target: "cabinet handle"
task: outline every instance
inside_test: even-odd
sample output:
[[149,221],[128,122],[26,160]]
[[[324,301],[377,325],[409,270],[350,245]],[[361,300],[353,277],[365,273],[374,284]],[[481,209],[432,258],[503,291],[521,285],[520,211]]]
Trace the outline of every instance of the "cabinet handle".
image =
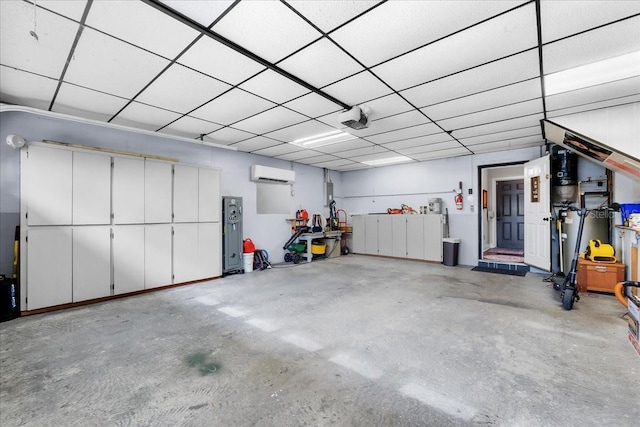
[[607,271],[607,267],[601,266],[596,266],[595,269],[595,271],[601,272],[605,272]]

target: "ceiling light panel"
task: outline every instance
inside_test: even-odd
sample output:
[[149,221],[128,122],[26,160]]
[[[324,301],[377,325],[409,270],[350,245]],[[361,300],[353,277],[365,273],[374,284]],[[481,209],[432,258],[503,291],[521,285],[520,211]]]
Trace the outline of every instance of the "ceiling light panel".
[[358,156],[367,156],[378,153],[382,152],[383,153],[387,153],[392,152],[388,150],[388,149],[373,145],[368,146],[334,153],[333,154],[339,157],[344,158],[352,159]]
[[200,135],[205,135],[221,128],[220,125],[188,116],[185,116],[165,127],[160,131],[164,133],[181,136],[189,138],[199,138]]
[[250,152],[256,151],[264,148],[271,147],[282,144],[282,142],[260,136],[256,136],[258,137],[251,138],[232,145],[231,146],[241,151]]
[[399,155],[395,154],[397,155],[386,157],[379,157],[374,159],[364,160],[360,160],[361,163],[366,164],[370,166],[385,166],[395,164],[406,163],[414,161],[412,158],[405,156]]
[[338,133],[339,131],[334,128],[315,120],[309,120],[304,122],[268,133],[265,136],[284,142],[291,142],[295,140],[307,139],[311,139],[317,136],[326,134],[330,132]]
[[352,161],[347,159],[338,159],[336,160],[328,161],[326,162],[314,163],[313,166],[317,167],[330,169],[335,170],[335,168],[341,167],[349,165],[353,165],[355,162]]
[[61,86],[54,103],[52,111],[106,122],[115,114],[127,104],[128,100],[77,86],[64,83]]
[[392,142],[384,144],[383,146],[392,150],[399,150],[417,147],[420,146],[427,146],[440,143],[447,142],[456,142],[450,135],[445,132],[440,132],[431,135],[425,136],[421,136],[400,141]]
[[[542,43],[555,40],[636,14],[640,13],[640,2],[624,0],[623,1],[601,0],[597,1],[593,0],[587,2],[583,1],[568,1],[545,1],[541,2]],[[580,19],[566,19],[573,16]]]
[[425,124],[430,122],[425,116],[418,111],[414,110],[406,112],[370,122],[369,128],[358,131],[351,131],[355,134],[365,137],[369,135],[377,134],[390,131],[416,126],[421,124]]
[[244,89],[252,93],[270,100],[277,103],[283,103],[311,92],[308,89],[290,80],[271,70],[267,70],[263,72],[240,85],[240,88]]
[[233,4],[234,0],[219,0],[213,1],[191,0],[158,0],[162,3],[185,16],[205,27],[210,26],[227,8]]
[[200,39],[179,58],[177,62],[221,80],[230,84],[235,85],[243,81],[265,69],[265,67],[228,47],[206,36]]
[[226,125],[231,124],[250,116],[267,110],[276,106],[273,103],[249,93],[240,89],[233,89],[220,96],[192,112],[190,115],[203,119]]
[[391,132],[382,133],[377,135],[369,136],[366,139],[377,144],[383,144],[407,139],[422,136],[440,133],[441,129],[436,125],[432,123],[422,124],[423,125],[414,126]]
[[[65,63],[79,27],[77,23],[65,19],[45,10],[38,8],[36,12],[36,23],[34,27],[34,6],[30,3],[19,1],[0,1],[0,64],[21,69],[57,79],[61,76]],[[33,32],[37,35],[37,39],[29,33]]]
[[636,103],[640,102],[640,95],[637,94],[624,97],[586,104],[579,105],[563,109],[548,111],[547,114],[548,118],[563,116],[601,109],[614,107],[621,105]]
[[322,87],[341,79],[359,72],[363,70],[361,66],[333,43],[327,39],[323,38],[291,56],[279,63],[278,66],[286,71],[308,83],[315,87]]
[[101,31],[167,58],[172,59],[200,34],[196,31],[152,7],[140,1],[126,1],[122,2],[106,1],[94,1],[86,19],[86,25]]
[[300,114],[282,107],[277,107],[246,119],[234,124],[234,127],[257,134],[262,134],[299,123],[308,120],[308,118]]
[[[518,9],[415,51],[373,68],[375,73],[397,90],[401,90],[427,81],[476,66],[511,54],[535,47],[537,43],[537,36],[535,7],[532,3]],[[452,54],[452,52],[464,52],[464,54]]]
[[540,125],[530,127],[512,130],[508,131],[476,136],[460,139],[460,142],[465,145],[469,146],[499,141],[507,141],[516,138],[526,137],[540,135],[541,137],[541,129]]
[[349,105],[357,105],[368,101],[391,93],[391,89],[370,73],[366,71],[333,84],[322,89],[324,92]]
[[397,55],[418,47],[509,9],[523,2],[521,1],[458,2],[422,1],[392,1],[387,2],[361,17],[334,32],[331,36],[367,66],[372,66]]
[[561,93],[546,97],[546,104],[547,110],[551,111],[590,103],[614,99],[640,93],[640,76],[636,77],[625,79],[572,91]]
[[342,111],[342,107],[331,101],[313,92],[283,104],[288,108],[312,118],[314,118],[338,111]]
[[255,151],[254,154],[256,154],[270,157],[274,157],[283,155],[297,152],[303,150],[303,149],[294,145],[289,144],[285,143],[281,143],[281,144],[271,147]]
[[640,50],[640,16],[624,21],[543,46],[544,73],[548,74],[615,57]]
[[539,62],[537,50],[532,50],[506,58],[418,86],[401,92],[404,97],[418,107],[422,107],[435,104],[452,99],[488,90],[533,78],[539,75]]
[[540,120],[544,118],[544,114],[534,114],[528,116],[499,121],[494,123],[489,123],[481,125],[453,131],[453,136],[458,139],[481,135],[489,134],[506,131],[536,126],[540,126]]
[[227,38],[267,61],[275,63],[297,50],[319,38],[321,34],[291,10],[279,1],[270,0],[268,1],[248,1],[240,2],[213,27],[213,31]]
[[180,118],[179,114],[151,106],[143,104],[137,102],[133,102],[124,109],[111,123],[138,128],[146,130],[154,131]]
[[137,97],[137,101],[182,113],[186,113],[194,109],[231,88],[228,84],[222,82],[178,64],[174,63]]
[[351,150],[369,147],[373,147],[373,144],[369,142],[359,138],[342,142],[339,144],[335,144],[323,146],[315,148],[317,151],[329,154],[336,154],[342,157],[341,153]]
[[0,102],[38,108],[44,110],[48,109],[57,87],[58,81],[54,79],[40,76],[4,66],[0,66]]
[[319,1],[297,0],[289,0],[287,2],[310,21],[324,32],[329,32],[339,26],[377,4],[379,1],[364,0],[352,1]]
[[512,118],[530,115],[543,112],[542,102],[541,98],[532,100],[474,113],[439,121],[438,123],[446,130],[458,129],[476,126],[486,123],[490,123]]
[[122,42],[86,27],[78,44],[73,58],[69,66],[64,79],[69,82],[122,97],[132,98],[163,69],[169,64],[167,60],[138,48]]
[[431,119],[436,121],[447,118],[476,112],[514,103],[537,98],[541,98],[541,84],[538,78],[487,91],[423,108],[422,111],[426,113]]
[[211,133],[204,139],[208,138],[214,142],[225,145],[229,145],[248,139],[252,138],[256,135],[246,132],[230,127],[226,127]]

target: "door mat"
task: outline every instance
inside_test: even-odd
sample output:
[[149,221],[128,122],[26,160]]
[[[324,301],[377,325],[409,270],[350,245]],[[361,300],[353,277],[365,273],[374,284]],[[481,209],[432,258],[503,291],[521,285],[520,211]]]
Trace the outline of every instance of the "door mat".
[[486,254],[486,252],[483,256],[483,259],[487,259],[496,261],[513,262],[523,263],[524,261],[524,257],[522,256],[511,255],[495,254]]
[[527,272],[525,271],[512,270],[492,268],[482,267],[477,266],[473,268],[472,267],[472,271],[477,271],[481,272],[494,273],[508,275],[518,276],[523,277],[525,276]]
[[487,254],[508,255],[524,256],[524,249],[521,249],[503,248],[496,247],[494,248],[489,249],[484,253]]

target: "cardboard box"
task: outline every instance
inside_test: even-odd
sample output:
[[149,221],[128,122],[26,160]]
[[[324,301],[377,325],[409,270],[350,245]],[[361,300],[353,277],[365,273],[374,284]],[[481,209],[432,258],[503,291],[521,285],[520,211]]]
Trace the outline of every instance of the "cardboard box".
[[640,356],[640,298],[633,296],[628,298],[628,309],[629,339],[634,346]]

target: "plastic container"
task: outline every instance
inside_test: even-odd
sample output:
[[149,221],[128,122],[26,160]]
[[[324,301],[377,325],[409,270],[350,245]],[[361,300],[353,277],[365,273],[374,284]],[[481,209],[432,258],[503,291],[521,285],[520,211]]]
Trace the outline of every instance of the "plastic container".
[[254,254],[253,252],[249,253],[244,253],[243,256],[244,271],[245,273],[254,271],[253,270],[253,266]]
[[3,275],[0,275],[0,322],[10,320],[20,316],[19,297],[18,298],[17,280],[13,278],[8,278]]
[[621,215],[622,225],[625,225],[625,222],[628,221],[630,215],[633,214],[640,213],[640,203],[622,203],[624,204],[620,204],[621,210]]
[[458,260],[459,246],[462,239],[456,238],[443,238],[443,264],[447,266],[454,266],[458,265]]

